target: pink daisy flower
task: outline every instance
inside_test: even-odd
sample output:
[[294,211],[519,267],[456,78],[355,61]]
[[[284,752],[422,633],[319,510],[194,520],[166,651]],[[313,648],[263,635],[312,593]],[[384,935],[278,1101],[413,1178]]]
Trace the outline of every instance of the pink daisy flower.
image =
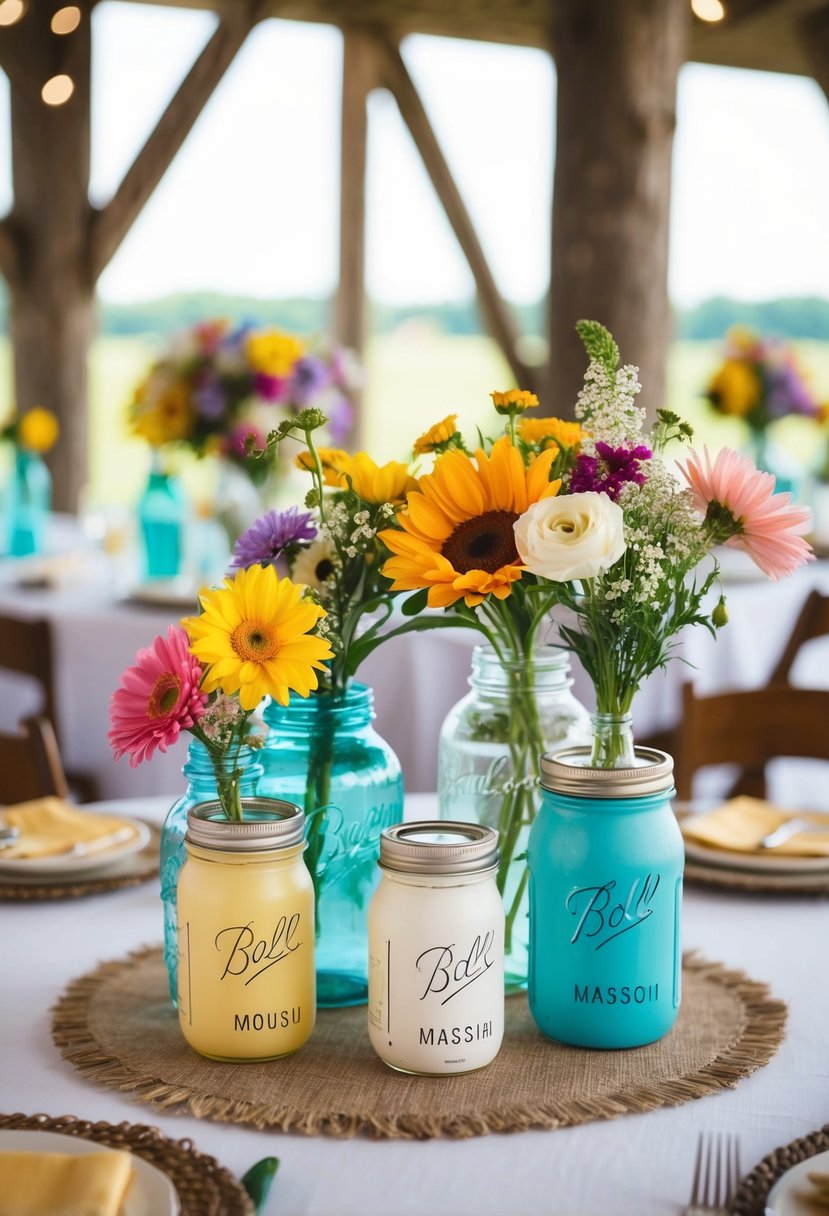
[[151,646],[137,652],[135,664],[123,673],[120,684],[110,703],[110,729],[108,737],[117,760],[129,753],[131,768],[151,758],[156,748],[163,752],[178,739],[181,731],[191,728],[204,714],[208,696],[200,691],[202,669],[189,649],[189,639],[183,627],[170,625],[167,637],[158,636]]
[[775,477],[757,469],[750,458],[732,449],[722,449],[713,460],[705,447],[701,456],[691,451],[685,464],[679,467],[693,494],[696,507],[703,513],[714,542],[745,550],[763,572],[774,581],[792,573],[799,565],[814,559],[814,553],[801,534],[810,529],[810,513],[807,509],[790,505],[791,495],[787,493],[774,494]]

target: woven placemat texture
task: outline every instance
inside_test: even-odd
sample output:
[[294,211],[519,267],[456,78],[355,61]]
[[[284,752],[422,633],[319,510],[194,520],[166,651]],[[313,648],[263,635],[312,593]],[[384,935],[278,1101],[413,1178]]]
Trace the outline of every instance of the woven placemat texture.
[[768,1194],[779,1178],[795,1165],[829,1149],[829,1123],[822,1128],[787,1145],[776,1149],[766,1157],[742,1180],[732,1206],[733,1216],[764,1216]]
[[686,860],[683,880],[689,884],[696,884],[744,893],[775,894],[786,896],[823,895],[829,894],[829,872],[821,873],[779,874],[732,870],[722,867],[699,865]]
[[157,825],[146,820],[142,820],[150,829],[150,839],[143,849],[115,863],[112,869],[98,876],[76,881],[51,882],[44,880],[42,884],[28,883],[14,883],[0,876],[0,900],[20,902],[54,900],[76,898],[108,892],[140,884],[157,877],[159,873],[161,830]]
[[674,1104],[730,1087],[769,1061],[785,1035],[786,1006],[745,975],[691,956],[684,961],[682,1009],[675,1029],[659,1043],[631,1051],[586,1051],[551,1042],[536,1030],[524,995],[508,998],[504,1045],[493,1064],[477,1072],[450,1078],[410,1077],[390,1071],[374,1054],[367,1036],[365,1007],[319,1011],[314,1036],[299,1053],[275,1062],[232,1065],[205,1060],[189,1048],[179,1031],[177,1015],[170,1005],[161,948],[147,948],[72,982],[53,1010],[53,1036],[64,1057],[86,1075],[162,1107],[182,1107],[195,1116],[305,1133],[345,1137],[364,1131],[375,1136],[400,1138],[467,1137],[491,1132],[561,1127]]
[[88,1122],[72,1116],[50,1117],[43,1114],[28,1115],[17,1114],[0,1114],[0,1130],[34,1130],[55,1132],[79,1137],[110,1148],[129,1151],[165,1173],[174,1185],[180,1201],[182,1216],[253,1216],[254,1207],[242,1184],[213,1158],[197,1151],[189,1139],[170,1140],[155,1127],[125,1123],[114,1125],[104,1122]]

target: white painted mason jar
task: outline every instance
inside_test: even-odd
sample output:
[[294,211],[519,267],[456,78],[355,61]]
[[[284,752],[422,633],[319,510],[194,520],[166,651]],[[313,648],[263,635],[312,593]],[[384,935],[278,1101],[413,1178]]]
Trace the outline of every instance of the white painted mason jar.
[[369,960],[368,1027],[372,1045],[384,1063],[401,1072],[430,1075],[459,1074],[486,1066],[496,1057],[504,1034],[504,909],[495,881],[499,860],[497,831],[482,825],[448,821],[423,821],[387,827],[379,838],[382,879],[369,909]]

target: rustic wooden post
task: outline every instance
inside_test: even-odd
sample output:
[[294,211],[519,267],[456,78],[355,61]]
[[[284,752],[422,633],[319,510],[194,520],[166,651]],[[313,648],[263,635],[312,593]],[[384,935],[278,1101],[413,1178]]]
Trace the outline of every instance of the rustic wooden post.
[[[86,470],[87,351],[93,328],[94,288],[88,257],[89,209],[87,190],[90,158],[90,5],[86,3],[79,28],[68,37],[57,37],[50,32],[51,5],[31,5],[24,19],[4,33],[2,64],[10,76],[14,210],[5,227],[9,248],[2,265],[8,277],[16,402],[21,410],[39,404],[54,410],[61,424],[61,439],[50,458],[56,507],[74,510]],[[74,81],[74,93],[64,105],[53,107],[42,102],[41,87],[51,76],[65,72]]]
[[570,413],[583,376],[586,358],[573,328],[578,318],[596,318],[611,329],[619,343],[624,361],[639,365],[644,386],[640,401],[652,411],[664,403],[667,346],[671,327],[667,288],[671,158],[678,72],[684,60],[690,20],[689,0],[556,0],[553,6],[552,47],[557,69],[557,124],[553,211],[549,386],[543,404],[550,413]]

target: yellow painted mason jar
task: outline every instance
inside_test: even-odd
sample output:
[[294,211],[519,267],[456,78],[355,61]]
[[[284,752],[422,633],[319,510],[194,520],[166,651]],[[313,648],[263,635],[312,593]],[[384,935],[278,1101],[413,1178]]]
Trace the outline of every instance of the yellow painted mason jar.
[[229,821],[218,802],[203,803],[187,812],[186,857],[178,882],[178,1006],[180,1026],[187,1042],[203,1056],[229,1062],[260,1061],[284,1056],[304,1046],[314,1027],[316,1002],[314,956],[314,898],[311,878],[303,861],[305,816],[297,806],[281,800],[244,799],[244,821]]

